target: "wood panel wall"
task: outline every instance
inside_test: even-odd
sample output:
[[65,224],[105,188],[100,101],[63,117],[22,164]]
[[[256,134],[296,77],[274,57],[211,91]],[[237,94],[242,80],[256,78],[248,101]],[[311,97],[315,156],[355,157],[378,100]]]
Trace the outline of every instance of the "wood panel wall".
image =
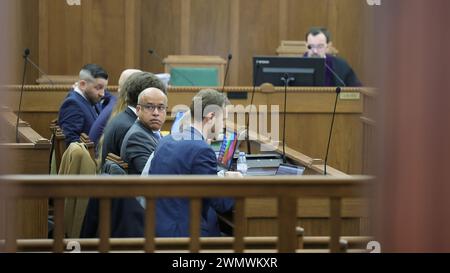
[[[111,75],[111,82],[115,85],[121,71],[126,68],[135,67],[154,72],[162,72],[163,68],[158,58],[148,55],[147,49],[152,48],[163,58],[170,54],[189,54],[218,55],[224,58],[231,52],[233,57],[229,81],[230,85],[250,85],[252,76],[251,59],[253,55],[274,55],[281,39],[304,40],[304,34],[310,26],[327,26],[333,34],[333,43],[339,50],[341,56],[348,60],[363,81],[368,78],[363,68],[365,39],[364,26],[367,21],[364,17],[370,7],[364,1],[358,0],[182,0],[82,0],[80,6],[70,6],[63,0],[19,0],[15,2],[15,21],[20,30],[15,46],[16,63],[13,69],[16,75],[13,83],[19,83],[22,61],[20,54],[26,46],[32,50],[32,58],[46,71],[52,75],[75,75],[84,63],[92,62],[102,64]],[[27,79],[28,83],[33,83],[39,74],[34,70]]]
[[[39,30],[38,26],[39,18],[37,13],[39,0],[3,0],[8,7],[9,19],[7,19],[9,26],[2,37],[2,49],[4,49],[7,43],[10,48],[9,54],[10,54],[11,61],[8,66],[11,70],[12,74],[8,81],[15,83],[20,83],[22,80],[23,64],[24,62],[22,57],[24,53],[24,48],[29,48],[31,52],[30,59],[37,63],[39,60]],[[29,83],[34,82],[39,77],[39,73],[34,69],[28,68],[26,81]],[[2,24],[2,28],[7,26]]]

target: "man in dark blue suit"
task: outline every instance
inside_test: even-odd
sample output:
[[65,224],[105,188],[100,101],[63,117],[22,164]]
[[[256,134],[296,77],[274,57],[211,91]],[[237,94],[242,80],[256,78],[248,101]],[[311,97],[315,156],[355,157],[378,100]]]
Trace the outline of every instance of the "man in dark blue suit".
[[79,74],[79,81],[69,93],[63,102],[59,111],[58,122],[65,135],[65,140],[67,147],[70,143],[79,141],[81,133],[85,133],[88,134],[91,127],[101,110],[101,104],[99,103],[104,96],[106,87],[108,83],[108,73],[102,68],[95,64],[86,64],[81,70]]
[[[223,94],[211,89],[206,89],[201,91],[194,97],[190,113],[193,113],[192,124],[180,132],[176,132],[162,139],[155,150],[149,173],[151,175],[217,175],[217,161],[215,153],[206,140],[211,138],[213,130],[221,128],[224,107],[227,102],[227,98]],[[163,237],[189,237],[189,200],[184,198],[162,198],[157,200],[156,217],[156,235]],[[207,210],[214,209],[223,212],[231,209],[234,203],[231,199],[215,198],[204,198],[203,203],[201,216],[201,236],[220,236],[211,229],[211,214]],[[217,221],[216,218],[212,221]]]

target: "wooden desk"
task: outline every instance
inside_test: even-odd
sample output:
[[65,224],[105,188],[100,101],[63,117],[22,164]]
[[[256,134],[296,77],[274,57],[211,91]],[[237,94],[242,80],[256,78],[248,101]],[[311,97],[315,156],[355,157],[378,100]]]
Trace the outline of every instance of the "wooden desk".
[[[8,110],[3,109],[0,119],[5,130],[0,145],[0,155],[8,154],[8,166],[4,167],[5,174],[48,174],[48,166],[50,150],[51,145],[49,140],[44,138],[32,129],[28,123],[21,120],[19,122],[19,139],[21,143],[15,143],[15,128],[17,115]],[[19,200],[17,203],[17,234],[22,238],[47,238],[48,228],[47,218],[48,212],[48,199],[31,199],[29,200]]]
[[[200,249],[200,232],[201,198],[206,197],[232,197],[236,199],[235,212],[235,224],[233,248],[236,252],[242,252],[245,248],[244,236],[246,237],[245,199],[262,198],[276,198],[279,208],[276,224],[279,228],[277,234],[277,247],[280,252],[295,252],[298,246],[296,227],[297,220],[295,208],[296,198],[311,198],[315,197],[327,199],[330,203],[330,251],[336,252],[340,251],[340,237],[343,236],[341,207],[343,198],[352,198],[364,196],[370,191],[373,178],[361,176],[343,176],[339,177],[323,176],[300,176],[280,177],[275,181],[268,177],[225,178],[214,176],[154,176],[150,177],[130,176],[82,176],[0,176],[0,194],[12,199],[19,198],[55,198],[55,226],[53,250],[60,253],[65,249],[63,220],[64,198],[70,196],[100,198],[99,223],[99,236],[98,247],[100,252],[107,252],[111,249],[110,232],[110,214],[111,198],[144,196],[147,201],[145,217],[154,217],[155,199],[159,198],[174,197],[190,198],[191,203],[190,216],[190,230],[189,251],[197,253]],[[151,252],[155,251],[155,228],[154,221],[145,221],[146,225],[145,240],[143,247],[146,251]],[[12,228],[8,227],[5,246],[7,251],[13,252],[17,249],[15,232]],[[13,215],[7,215],[11,222]]]
[[[297,201],[297,225],[304,228],[306,236],[326,236],[330,231],[330,200],[322,198],[299,198]],[[246,202],[247,236],[272,236],[278,233],[277,221],[278,209],[276,199],[265,198],[261,199],[248,198]],[[365,198],[343,198],[341,213],[342,218],[342,234],[346,236],[351,236],[370,235],[371,233],[369,222],[369,201]],[[314,159],[289,147],[286,147],[286,158],[293,164],[300,165],[306,167],[304,174],[318,176],[323,176],[324,166],[322,162],[318,162],[318,164],[311,164]],[[334,168],[327,166],[327,177],[340,178],[349,178],[350,176]],[[261,142],[253,142],[252,148],[254,152],[258,153]],[[282,149],[278,148],[275,152],[282,154]],[[273,177],[275,182],[278,177]]]

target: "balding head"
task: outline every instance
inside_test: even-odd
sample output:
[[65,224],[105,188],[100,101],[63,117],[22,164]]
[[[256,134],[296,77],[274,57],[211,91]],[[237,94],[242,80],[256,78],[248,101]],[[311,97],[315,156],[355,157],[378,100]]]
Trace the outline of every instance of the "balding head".
[[143,90],[138,97],[138,103],[136,108],[137,114],[141,123],[146,127],[154,131],[160,130],[166,118],[166,112],[168,100],[166,94],[158,88],[152,88],[154,87]]
[[125,69],[121,74],[119,78],[118,85],[118,92],[120,92],[123,86],[123,85],[128,78],[133,74],[138,72],[142,72],[141,70],[137,69]]
[[150,97],[164,100],[164,102],[167,106],[167,97],[165,93],[161,90],[157,88],[152,87],[144,90],[139,94],[138,99],[138,104],[141,104],[145,102],[145,98]]

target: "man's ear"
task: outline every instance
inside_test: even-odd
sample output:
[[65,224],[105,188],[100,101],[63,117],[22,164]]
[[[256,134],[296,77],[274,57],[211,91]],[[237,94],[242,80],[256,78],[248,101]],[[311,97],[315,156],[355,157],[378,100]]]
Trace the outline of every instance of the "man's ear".
[[212,120],[215,116],[215,113],[214,112],[210,112],[204,117],[208,119],[208,121]]
[[78,83],[78,88],[79,86],[80,90],[84,90],[83,91],[85,90],[87,85],[87,81],[83,80],[80,80]]
[[331,41],[327,43],[327,49],[326,47],[327,51],[328,52],[329,52],[331,47],[332,47],[332,41]]

